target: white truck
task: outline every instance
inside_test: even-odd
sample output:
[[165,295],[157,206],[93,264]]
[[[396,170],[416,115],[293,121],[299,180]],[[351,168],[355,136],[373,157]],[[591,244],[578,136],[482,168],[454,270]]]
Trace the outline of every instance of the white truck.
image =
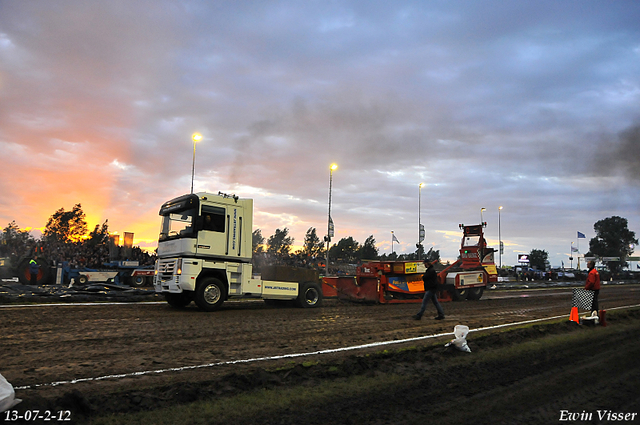
[[175,308],[186,307],[192,300],[201,310],[210,311],[218,310],[225,300],[234,298],[261,299],[271,303],[294,302],[300,307],[311,308],[321,306],[323,298],[322,285],[316,270],[288,267],[271,267],[261,270],[261,275],[253,275],[252,261],[252,237],[253,199],[241,199],[234,195],[202,193],[181,196],[164,203],[158,212],[162,218],[155,271],[154,286],[156,293],[163,293],[167,302]]

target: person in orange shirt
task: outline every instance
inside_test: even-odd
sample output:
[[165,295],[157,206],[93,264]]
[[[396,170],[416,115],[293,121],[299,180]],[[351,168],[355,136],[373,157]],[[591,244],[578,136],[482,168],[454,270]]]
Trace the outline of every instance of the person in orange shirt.
[[594,293],[592,306],[591,311],[595,311],[598,312],[598,298],[600,287],[600,277],[598,272],[595,266],[595,261],[590,261],[586,264],[588,265],[589,272],[586,280],[584,289],[593,291]]

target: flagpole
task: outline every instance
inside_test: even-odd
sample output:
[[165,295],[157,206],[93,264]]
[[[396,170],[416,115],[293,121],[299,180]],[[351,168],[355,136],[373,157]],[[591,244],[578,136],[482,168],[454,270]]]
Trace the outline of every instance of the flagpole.
[[579,271],[580,269],[580,260],[579,253],[580,255],[579,248],[579,237],[577,237],[577,267]]

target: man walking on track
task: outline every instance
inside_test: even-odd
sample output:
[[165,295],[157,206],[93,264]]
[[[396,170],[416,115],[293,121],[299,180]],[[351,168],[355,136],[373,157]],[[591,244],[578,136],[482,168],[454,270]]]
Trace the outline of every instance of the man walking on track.
[[598,298],[600,287],[600,277],[598,272],[595,266],[595,261],[589,261],[587,265],[588,265],[589,272],[586,280],[584,289],[593,291],[593,301],[591,309],[592,313],[594,311],[598,312]]
[[441,320],[445,318],[444,312],[437,298],[438,276],[433,265],[440,261],[437,259],[432,262],[425,260],[424,263],[427,269],[423,276],[423,280],[425,293],[423,299],[420,311],[417,314],[413,316],[413,319],[420,320],[426,309],[429,300],[431,300],[436,308],[438,315],[434,318],[437,320]]

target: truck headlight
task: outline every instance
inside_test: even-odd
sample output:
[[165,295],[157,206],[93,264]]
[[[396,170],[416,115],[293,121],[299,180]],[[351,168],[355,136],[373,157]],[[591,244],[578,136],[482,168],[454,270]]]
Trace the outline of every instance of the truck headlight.
[[181,275],[182,273],[182,260],[180,257],[177,262],[176,273],[177,275]]

